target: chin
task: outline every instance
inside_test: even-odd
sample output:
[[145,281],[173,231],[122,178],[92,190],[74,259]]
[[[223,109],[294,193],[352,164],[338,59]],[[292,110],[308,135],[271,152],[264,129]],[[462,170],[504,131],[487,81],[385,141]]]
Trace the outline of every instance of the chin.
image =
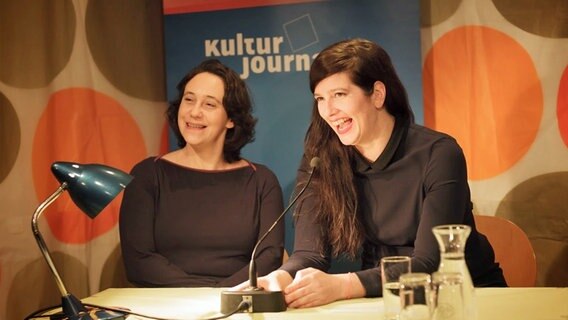
[[354,141],[353,141],[350,139],[340,139],[342,138],[339,139],[342,144],[346,146],[353,146],[355,145]]
[[348,146],[355,146],[357,143],[359,139],[358,140],[358,135],[354,134],[353,130],[351,130],[343,134],[339,134],[336,130],[335,132],[338,138],[343,145]]

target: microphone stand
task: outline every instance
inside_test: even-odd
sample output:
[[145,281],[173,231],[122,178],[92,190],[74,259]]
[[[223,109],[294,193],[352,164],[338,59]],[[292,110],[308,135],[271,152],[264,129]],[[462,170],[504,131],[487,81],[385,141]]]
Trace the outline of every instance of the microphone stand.
[[310,165],[312,169],[305,185],[284,210],[263,236],[258,241],[255,246],[251,255],[251,259],[249,267],[249,288],[239,291],[232,291],[226,290],[221,292],[221,313],[226,314],[231,312],[238,308],[239,304],[243,301],[248,302],[250,307],[242,311],[254,313],[255,312],[278,312],[285,311],[287,307],[282,291],[268,291],[263,288],[257,286],[257,276],[255,259],[256,251],[260,244],[281,220],[284,216],[304,192],[307,188],[311,181],[316,168],[318,167],[320,160],[317,156],[310,160]]

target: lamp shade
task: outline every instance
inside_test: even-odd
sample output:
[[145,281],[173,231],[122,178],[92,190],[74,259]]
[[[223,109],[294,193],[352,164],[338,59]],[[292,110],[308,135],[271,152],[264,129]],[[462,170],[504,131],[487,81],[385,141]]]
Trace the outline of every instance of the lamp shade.
[[126,186],[134,177],[118,169],[99,164],[80,164],[68,162],[54,162],[51,167],[52,172],[56,178],[61,184],[66,183],[66,189],[74,203],[91,218],[96,217]]

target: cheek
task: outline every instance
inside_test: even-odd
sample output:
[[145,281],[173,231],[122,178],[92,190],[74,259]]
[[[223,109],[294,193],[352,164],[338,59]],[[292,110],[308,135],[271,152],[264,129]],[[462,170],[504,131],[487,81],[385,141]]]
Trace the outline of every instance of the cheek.
[[179,109],[178,111],[177,120],[178,124],[180,124],[184,122],[185,121],[184,118],[185,118],[184,116],[184,112],[183,114],[182,109]]
[[177,115],[178,122],[182,122],[184,118],[187,113],[187,108],[188,107],[184,108],[183,105],[178,108]]
[[325,110],[326,110],[323,103],[318,103],[317,105],[317,109],[318,113],[321,118],[325,119],[326,114]]

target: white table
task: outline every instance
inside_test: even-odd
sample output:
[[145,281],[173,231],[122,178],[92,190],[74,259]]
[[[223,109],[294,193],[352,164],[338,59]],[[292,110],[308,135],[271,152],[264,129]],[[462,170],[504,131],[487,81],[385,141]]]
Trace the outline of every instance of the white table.
[[[222,289],[214,288],[175,288],[159,289],[125,288],[123,289],[108,289],[84,299],[83,302],[106,306],[125,307],[135,312],[157,317],[179,319],[197,319],[209,317],[219,314],[220,296]],[[478,312],[478,320],[528,319],[526,320],[568,320],[568,288],[481,288],[476,290],[476,297]],[[338,319],[382,319],[383,307],[382,298],[365,298],[334,302],[325,306],[303,309],[289,309],[285,312],[275,313],[240,313],[232,316],[228,319],[323,319],[327,320]],[[128,319],[138,319],[136,316]]]

